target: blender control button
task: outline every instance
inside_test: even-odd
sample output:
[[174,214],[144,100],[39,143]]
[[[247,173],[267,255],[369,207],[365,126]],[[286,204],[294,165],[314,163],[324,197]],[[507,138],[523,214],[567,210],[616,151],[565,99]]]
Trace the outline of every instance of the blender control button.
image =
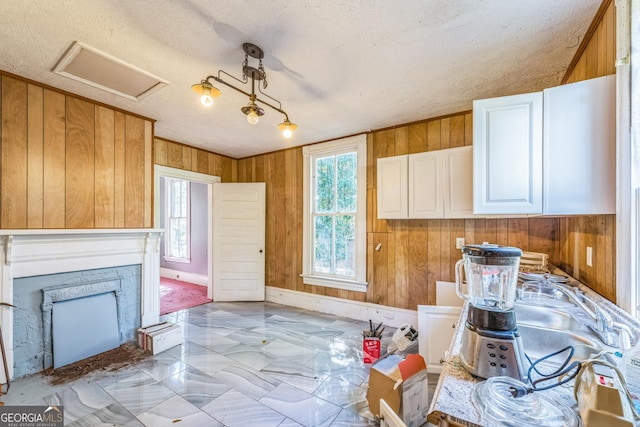
[[494,353],[489,353],[489,355],[491,358],[495,358],[496,356],[496,354]]
[[490,362],[490,365],[493,367],[497,366],[496,365],[496,363],[494,362]]
[[500,347],[500,351],[501,350],[505,351],[509,349],[508,348],[506,345],[500,345],[499,349]]
[[500,359],[506,359],[506,355],[502,354],[499,355]]
[[492,349],[496,348],[495,347],[495,344],[489,343],[487,343],[487,348]]

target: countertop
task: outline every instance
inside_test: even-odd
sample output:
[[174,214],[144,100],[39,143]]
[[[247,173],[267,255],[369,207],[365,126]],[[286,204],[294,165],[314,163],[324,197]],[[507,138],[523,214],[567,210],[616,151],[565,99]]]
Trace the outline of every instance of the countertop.
[[[468,310],[468,303],[465,303],[460,315],[451,345],[432,399],[427,418],[428,422],[437,426],[443,420],[468,426],[482,426],[480,414],[472,402],[472,395],[475,385],[483,380],[474,377],[461,365],[460,352],[463,332]],[[584,291],[587,296],[600,305],[604,306],[619,321],[628,325],[636,330],[640,330],[640,323],[614,304],[592,291],[580,282],[572,281],[572,285],[578,287]],[[560,386],[550,390],[540,392],[557,401],[559,400],[577,411],[577,403],[573,395],[573,380],[564,386]],[[558,273],[566,275],[563,271]]]

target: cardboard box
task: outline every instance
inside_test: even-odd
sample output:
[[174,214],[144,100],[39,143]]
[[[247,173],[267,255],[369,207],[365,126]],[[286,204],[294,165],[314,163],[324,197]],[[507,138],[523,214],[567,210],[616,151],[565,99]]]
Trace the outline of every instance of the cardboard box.
[[369,384],[367,394],[367,398],[371,412],[376,416],[380,417],[380,399],[384,399],[387,403],[402,419],[408,427],[415,427],[420,426],[426,422],[428,407],[428,382],[426,365],[424,359],[418,354],[410,354],[404,359],[398,355],[392,354],[377,361],[370,369]]
[[364,363],[369,364],[373,363],[380,357],[380,353],[381,345],[380,338],[372,337],[364,337],[363,340],[363,357]]
[[143,350],[151,352],[154,355],[173,347],[181,344],[183,339],[182,332],[182,327],[168,322],[162,322],[162,323],[143,328],[139,328],[137,332],[137,338],[138,344]]

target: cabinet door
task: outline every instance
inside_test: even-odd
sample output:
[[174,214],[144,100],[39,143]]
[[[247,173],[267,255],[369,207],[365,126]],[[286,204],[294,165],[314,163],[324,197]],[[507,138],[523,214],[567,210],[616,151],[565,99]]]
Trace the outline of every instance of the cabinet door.
[[473,106],[474,140],[473,146],[474,204],[474,214],[542,214],[542,92],[533,93],[474,101]]
[[435,373],[440,373],[442,369],[442,365],[446,359],[446,354],[450,347],[458,322],[462,307],[435,306],[427,305],[418,305],[418,334],[419,354],[425,359],[428,372]]
[[440,150],[409,155],[409,218],[444,218],[444,213],[443,186],[442,157]]
[[616,198],[616,130],[615,75],[550,88],[544,91],[544,179],[543,210],[544,214],[614,214]]
[[444,218],[469,218],[473,217],[473,150],[472,146],[467,146],[442,150],[444,171]]
[[408,217],[408,155],[397,156],[377,159],[377,218],[402,219]]

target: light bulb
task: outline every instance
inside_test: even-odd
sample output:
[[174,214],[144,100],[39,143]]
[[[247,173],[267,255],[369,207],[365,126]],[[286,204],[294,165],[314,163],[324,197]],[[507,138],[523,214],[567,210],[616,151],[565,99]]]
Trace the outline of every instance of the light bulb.
[[210,95],[204,94],[202,95],[201,96],[201,103],[206,107],[210,107],[213,103],[213,99]]
[[251,109],[251,110],[247,115],[247,119],[248,123],[253,124],[254,124],[258,123],[259,119],[259,117],[255,109]]
[[201,101],[202,104],[206,107],[210,107],[213,103],[213,98],[211,95],[211,89],[208,87],[204,86],[202,90]]
[[286,127],[283,131],[283,135],[285,138],[289,138],[291,137],[293,133],[290,127]]

